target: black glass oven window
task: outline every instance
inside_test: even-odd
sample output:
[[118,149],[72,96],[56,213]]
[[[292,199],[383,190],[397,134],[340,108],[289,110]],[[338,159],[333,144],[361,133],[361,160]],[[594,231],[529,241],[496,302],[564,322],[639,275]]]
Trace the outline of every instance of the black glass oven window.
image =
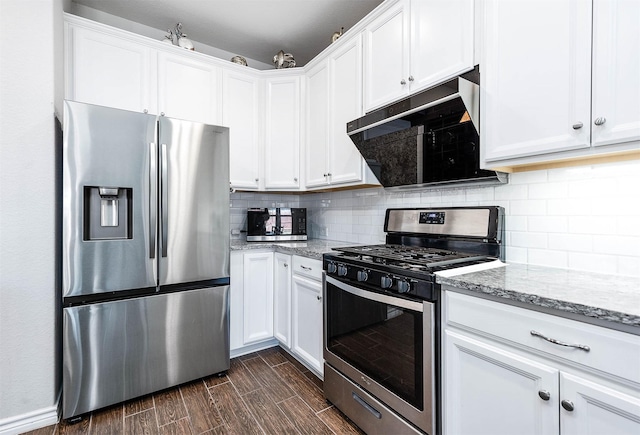
[[422,313],[416,312],[366,299],[341,290],[327,282],[327,349],[417,408],[423,411],[423,336]]

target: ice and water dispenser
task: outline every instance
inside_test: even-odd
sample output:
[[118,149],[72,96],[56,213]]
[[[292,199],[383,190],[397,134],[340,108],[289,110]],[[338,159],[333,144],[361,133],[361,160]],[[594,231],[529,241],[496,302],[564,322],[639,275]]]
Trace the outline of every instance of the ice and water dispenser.
[[123,187],[84,186],[84,234],[83,239],[86,241],[97,240],[132,239],[132,189]]

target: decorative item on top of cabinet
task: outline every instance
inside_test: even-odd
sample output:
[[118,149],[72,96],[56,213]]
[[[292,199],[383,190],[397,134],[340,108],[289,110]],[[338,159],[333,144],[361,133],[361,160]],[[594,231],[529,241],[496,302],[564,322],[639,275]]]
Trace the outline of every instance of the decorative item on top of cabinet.
[[296,61],[295,63],[294,56],[290,53],[285,53],[281,49],[273,58],[273,62],[276,68],[279,69],[288,68],[292,68],[296,66]]
[[242,56],[235,56],[231,58],[230,61],[237,64],[245,66],[248,66],[247,60]]
[[331,41],[333,43],[337,41],[342,35],[344,30],[344,26],[343,28],[342,26],[339,32],[335,32],[332,34]]
[[173,44],[189,50],[194,50],[194,46],[191,40],[187,38],[187,34],[182,32],[182,23],[177,23],[175,27],[167,30],[168,33],[163,41],[164,42],[169,42]]

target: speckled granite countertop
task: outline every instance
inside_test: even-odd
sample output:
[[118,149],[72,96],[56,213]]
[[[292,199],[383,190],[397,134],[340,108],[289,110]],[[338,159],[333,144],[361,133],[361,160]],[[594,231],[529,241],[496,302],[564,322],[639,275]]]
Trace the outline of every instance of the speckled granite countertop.
[[449,277],[438,276],[437,282],[463,289],[469,292],[510,303],[559,315],[602,325],[640,335],[640,278],[625,277],[519,264],[510,264],[503,267]]
[[319,260],[322,260],[322,254],[330,251],[335,247],[353,246],[358,244],[351,242],[345,242],[316,239],[312,239],[305,242],[248,242],[243,239],[231,239],[231,251],[237,251],[257,249],[275,249],[275,251],[293,255],[298,255]]

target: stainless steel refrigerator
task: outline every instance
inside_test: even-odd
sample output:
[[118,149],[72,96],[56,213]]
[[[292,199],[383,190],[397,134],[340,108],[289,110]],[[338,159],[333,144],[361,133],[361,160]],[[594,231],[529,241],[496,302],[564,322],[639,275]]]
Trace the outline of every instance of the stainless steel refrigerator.
[[229,369],[229,135],[228,128],[73,102],[65,100],[64,111],[62,174],[62,262],[63,340],[63,418],[68,419],[90,411]]

